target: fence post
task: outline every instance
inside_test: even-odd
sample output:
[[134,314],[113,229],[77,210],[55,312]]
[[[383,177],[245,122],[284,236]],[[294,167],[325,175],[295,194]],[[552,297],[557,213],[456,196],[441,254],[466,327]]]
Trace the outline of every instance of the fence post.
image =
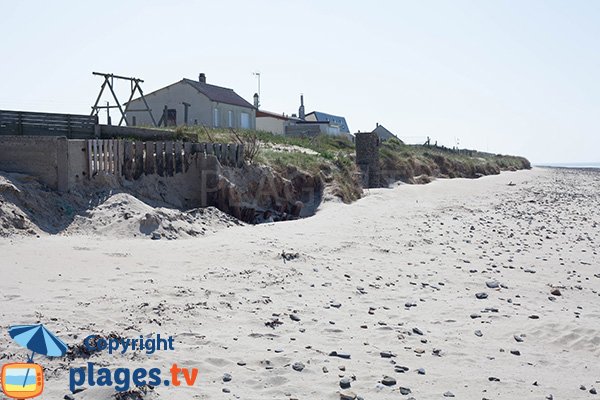
[[165,161],[166,167],[165,165],[166,176],[173,176],[174,174],[174,162],[173,147],[173,143],[172,141],[169,141],[165,142]]
[[164,176],[165,163],[164,158],[163,149],[164,151],[164,143],[162,142],[156,142],[156,173],[160,176]]
[[174,153],[175,169],[175,173],[180,173],[183,171],[182,158],[182,142],[177,140],[174,144]]
[[145,144],[145,165],[144,163],[145,169],[145,174],[148,175],[154,174],[155,170],[156,159],[155,154],[155,143],[148,140]]

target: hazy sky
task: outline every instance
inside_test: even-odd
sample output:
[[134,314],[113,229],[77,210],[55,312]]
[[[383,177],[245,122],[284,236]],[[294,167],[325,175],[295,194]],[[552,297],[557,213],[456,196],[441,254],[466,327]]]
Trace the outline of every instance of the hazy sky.
[[[275,112],[297,113],[300,93],[304,93],[307,111],[317,110],[345,116],[352,131],[373,130],[377,121],[409,142],[424,141],[426,136],[450,147],[458,141],[461,147],[524,155],[534,162],[600,162],[600,0],[551,0],[275,1],[258,0],[218,1],[28,1],[0,1],[1,60],[0,65],[0,108],[89,114],[102,80],[91,75],[92,70],[142,78],[145,93],[187,77],[196,80],[199,72],[205,72],[209,83],[230,87],[251,103],[258,82],[252,71],[261,71],[261,108]],[[127,95],[128,85],[122,85],[122,97]]]

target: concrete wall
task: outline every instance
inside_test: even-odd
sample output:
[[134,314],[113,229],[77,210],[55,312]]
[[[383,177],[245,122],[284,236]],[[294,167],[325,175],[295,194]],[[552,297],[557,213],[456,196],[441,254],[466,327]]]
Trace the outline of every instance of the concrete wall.
[[[63,137],[44,137],[22,136],[4,136],[0,138],[0,170],[7,172],[11,172],[22,173],[34,176],[46,185],[56,190],[63,190],[68,185],[67,180],[67,173],[66,151],[64,157],[59,157],[59,147],[62,149],[67,147],[67,139]],[[59,168],[61,173],[59,178]]]
[[256,117],[256,129],[259,130],[269,132],[276,134],[283,135],[285,134],[285,129],[286,125],[288,125],[287,121],[279,118],[271,117]]
[[[256,119],[255,110],[243,107],[227,104],[214,102],[187,83],[179,82],[152,93],[144,95],[157,124],[161,118],[165,104],[169,109],[176,109],[176,125],[184,125],[185,108],[183,102],[190,104],[188,108],[188,125],[203,125],[209,127],[229,128],[228,111],[232,111],[232,128],[238,129],[242,128],[241,123],[242,113],[248,113],[250,122],[249,129],[256,129]],[[147,112],[130,112],[126,113],[128,126],[133,126],[133,117],[135,116],[137,126],[152,126],[152,121]],[[136,110],[146,108],[142,100],[133,100],[128,109]],[[219,110],[218,121],[213,120],[215,107]],[[114,125],[118,122],[113,119]]]
[[75,184],[80,183],[85,179],[87,179],[88,167],[86,140],[67,140],[67,158],[68,162],[67,179],[67,190],[70,190]]

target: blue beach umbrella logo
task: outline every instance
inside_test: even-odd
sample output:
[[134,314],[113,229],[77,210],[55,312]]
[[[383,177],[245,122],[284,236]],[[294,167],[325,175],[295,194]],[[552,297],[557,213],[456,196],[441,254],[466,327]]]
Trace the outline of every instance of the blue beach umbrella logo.
[[9,334],[13,340],[23,347],[24,347],[32,351],[29,362],[33,362],[33,357],[36,353],[51,357],[57,357],[64,356],[68,350],[67,345],[58,338],[41,324],[36,325],[21,325],[11,326],[9,329]]
[[[41,354],[50,357],[60,357],[65,355],[68,348],[66,344],[52,333],[42,324],[36,325],[17,325],[9,327],[9,335],[16,343],[32,352],[28,359],[27,364],[20,364],[20,363],[5,365],[2,371],[2,388],[6,395],[15,398],[30,398],[40,394],[43,387],[43,375],[41,367],[33,363],[34,354]],[[37,386],[38,390],[34,395],[24,393],[28,391],[35,391]],[[22,384],[15,382],[19,378],[23,379]]]

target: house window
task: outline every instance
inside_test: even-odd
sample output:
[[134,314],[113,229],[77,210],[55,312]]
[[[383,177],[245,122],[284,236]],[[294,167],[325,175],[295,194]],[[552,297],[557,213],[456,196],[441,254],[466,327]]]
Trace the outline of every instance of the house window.
[[250,117],[248,113],[242,112],[240,115],[240,127],[243,129],[250,129]]
[[219,119],[220,115],[219,110],[218,108],[214,108],[213,111],[213,126],[215,127],[219,127]]
[[233,128],[233,111],[229,110],[228,113],[228,126],[229,128]]

